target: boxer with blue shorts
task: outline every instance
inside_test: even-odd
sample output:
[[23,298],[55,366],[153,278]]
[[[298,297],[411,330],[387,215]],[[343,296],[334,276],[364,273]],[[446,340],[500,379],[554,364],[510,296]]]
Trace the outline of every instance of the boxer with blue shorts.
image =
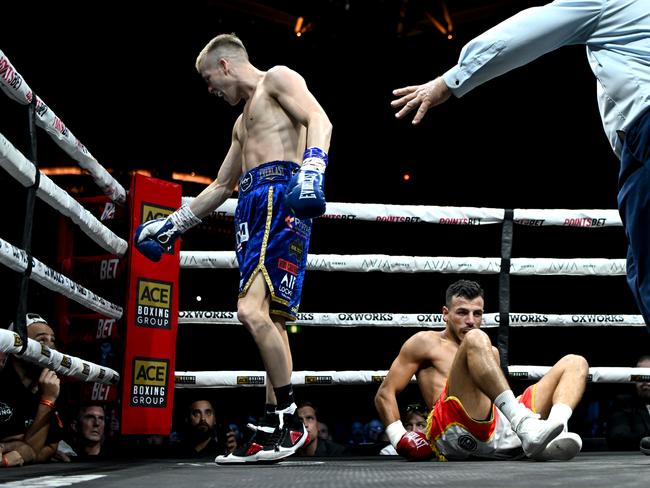
[[235,217],[236,251],[240,272],[239,297],[244,297],[258,272],[263,274],[271,296],[271,315],[278,315],[295,321],[300,301],[312,225],[311,219],[298,219],[285,204],[285,195],[288,182],[299,167],[296,163],[285,161],[272,161],[253,168],[241,177],[239,185],[239,197]]
[[237,302],[237,318],[252,335],[266,370],[266,403],[258,425],[250,426],[255,434],[233,452],[215,457],[216,464],[238,464],[277,461],[293,454],[305,444],[309,434],[298,414],[291,381],[293,364],[286,322],[295,319],[299,306],[313,219],[325,214],[324,174],[327,166],[332,124],[300,74],[285,66],[275,66],[266,71],[260,70],[250,62],[246,48],[240,39],[232,34],[220,34],[211,40],[198,55],[195,66],[208,87],[208,92],[234,106],[243,101],[244,107],[233,127],[230,146],[214,181],[189,203],[166,217],[142,223],[136,231],[134,241],[137,250],[152,261],[173,259],[174,244],[180,236],[220,206],[238,189],[239,193],[235,217],[236,253],[240,270],[239,296]]

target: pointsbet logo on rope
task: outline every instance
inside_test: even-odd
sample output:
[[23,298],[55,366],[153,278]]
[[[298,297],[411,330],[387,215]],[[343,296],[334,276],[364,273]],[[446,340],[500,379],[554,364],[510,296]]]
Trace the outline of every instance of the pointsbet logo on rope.
[[167,404],[168,370],[169,360],[165,359],[155,358],[133,357],[133,377],[130,402],[130,405],[136,407],[148,407],[165,408]]
[[139,278],[137,287],[136,318],[135,316],[136,326],[163,329],[171,329],[171,323],[172,283],[168,282]]

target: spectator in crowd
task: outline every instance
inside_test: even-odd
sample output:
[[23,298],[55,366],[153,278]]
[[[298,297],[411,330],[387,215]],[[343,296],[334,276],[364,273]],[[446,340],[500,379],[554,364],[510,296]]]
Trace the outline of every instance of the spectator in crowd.
[[[63,432],[63,426],[56,410],[56,404],[60,391],[60,382],[55,372],[11,355],[6,361],[5,367],[0,373],[0,442],[3,446],[3,465],[29,463],[41,463],[50,460],[56,453],[58,444]],[[55,349],[55,334],[47,321],[37,314],[27,313],[26,318],[27,334],[29,339],[35,340],[51,349]],[[12,451],[17,451],[22,460],[17,457]],[[15,329],[11,323],[9,330]]]
[[368,443],[375,444],[386,441],[389,441],[385,435],[385,426],[380,420],[376,419],[371,419],[364,427],[365,437]]
[[[231,444],[235,446],[241,446],[244,442],[244,434],[237,423],[229,423],[225,428],[225,433],[227,440],[227,444]],[[234,444],[232,443],[234,438]],[[232,439],[229,438],[232,437]]]
[[331,440],[324,439],[319,437],[318,421],[317,414],[317,409],[311,402],[302,402],[297,409],[297,414],[303,422],[308,434],[308,438],[304,445],[297,451],[297,456],[316,456],[320,457],[337,456],[345,455],[346,447]]
[[[5,443],[0,443],[0,466],[5,467],[22,466],[24,462],[23,456],[21,454],[17,449],[20,444],[25,444],[18,441],[18,443],[9,442]],[[0,373],[4,368],[8,358],[8,354],[4,352],[0,352]],[[0,422],[2,422],[5,416],[9,414],[9,410],[6,408],[4,403],[0,403]]]
[[318,436],[320,439],[329,440],[333,440],[329,430],[329,428],[327,424],[319,421],[318,424]]
[[[0,443],[0,466],[5,467],[21,466],[24,462],[23,456],[15,449],[19,446],[15,446],[11,443]],[[0,422],[2,422],[4,417],[9,414],[9,410],[6,408],[4,403],[0,403]],[[0,352],[0,372],[3,370],[7,360],[8,355],[4,352]]]
[[[411,404],[406,407],[402,422],[407,432],[416,432],[425,433],[427,423],[428,409],[424,406],[420,404]],[[398,453],[390,443],[380,451],[380,455],[398,455]]]
[[69,443],[70,450],[63,450],[63,441],[58,448],[72,459],[79,460],[90,460],[103,459],[109,457],[109,449],[104,445],[105,441],[105,426],[106,418],[104,406],[96,403],[83,404],[79,407],[75,416],[70,425],[72,436]]
[[[650,381],[636,382],[634,394],[622,394],[615,398],[612,404],[612,411],[607,426],[607,441],[609,449],[618,450],[636,450],[641,449],[646,454],[650,455]],[[650,354],[639,357],[636,366],[640,368],[650,368]]]
[[347,454],[357,456],[371,456],[378,455],[383,447],[389,442],[385,432],[385,426],[380,420],[375,418],[367,422],[357,421],[352,422],[347,444]]
[[350,436],[348,442],[349,446],[357,446],[367,444],[368,442],[365,435],[365,431],[364,424],[359,421],[354,421],[351,425],[350,432]]
[[219,433],[217,421],[213,405],[209,400],[201,399],[192,402],[189,406],[185,422],[185,431],[182,435],[180,443],[174,453],[180,457],[214,457],[232,452],[238,447],[236,433],[231,426]]

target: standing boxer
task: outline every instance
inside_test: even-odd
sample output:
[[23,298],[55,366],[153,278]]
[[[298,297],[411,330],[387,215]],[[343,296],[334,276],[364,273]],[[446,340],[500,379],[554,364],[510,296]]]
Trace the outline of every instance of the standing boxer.
[[263,72],[251,64],[242,41],[234,35],[222,34],[211,40],[200,53],[196,61],[196,69],[208,85],[208,91],[234,106],[244,99],[243,112],[236,121],[232,133],[231,144],[215,180],[188,205],[182,207],[167,218],[145,222],[136,231],[136,247],[151,260],[158,261],[164,251],[172,249],[175,239],[221,205],[239,184],[238,203],[235,216],[236,251],[240,272],[238,318],[252,335],[260,352],[267,374],[267,402],[263,416],[252,440],[232,453],[215,458],[216,463],[240,463],[277,460],[292,454],[305,443],[307,435],[303,424],[297,415],[291,382],[292,362],[285,322],[295,319],[299,306],[313,218],[325,212],[323,185],[332,128],[329,119],[298,73],[284,66],[276,66]]

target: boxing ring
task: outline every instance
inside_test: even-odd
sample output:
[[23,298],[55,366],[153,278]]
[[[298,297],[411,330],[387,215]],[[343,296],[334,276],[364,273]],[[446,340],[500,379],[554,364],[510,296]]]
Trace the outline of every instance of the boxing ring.
[[[324,487],[346,485],[401,486],[405,484],[421,486],[465,486],[475,483],[484,486],[515,486],[521,477],[540,480],[534,486],[639,486],[640,472],[648,474],[649,460],[640,454],[583,453],[570,463],[501,462],[441,463],[410,463],[398,458],[357,458],[324,460],[288,459],[274,466],[218,467],[211,463],[171,460],[123,461],[74,465],[37,465],[0,471],[0,486],[65,486],[92,482],[96,486],[160,486],[194,483],[213,486],[250,486],[251,482],[272,486],[291,486],[300,483]],[[483,327],[495,330],[502,362],[511,378],[533,380],[540,378],[550,366],[512,365],[509,360],[509,329],[527,328],[543,335],[545,327],[645,328],[641,316],[628,314],[591,314],[582,310],[570,315],[510,311],[510,276],[624,276],[625,259],[591,258],[512,258],[512,240],[515,226],[542,227],[552,226],[589,228],[618,227],[622,224],[615,210],[549,210],[338,203],[330,202],[322,219],[353,225],[358,221],[424,225],[501,226],[500,257],[417,256],[378,254],[309,254],[308,272],[355,273],[439,273],[453,275],[499,275],[498,309],[485,313]],[[0,134],[0,166],[32,193],[71,220],[92,241],[116,259],[125,259],[129,241],[119,237],[37,168],[34,156],[26,157]],[[105,196],[116,205],[125,205],[127,192],[102,168],[57,116],[39,99],[0,50],[0,87],[15,100],[31,107],[33,123],[44,128],[69,155],[90,172]],[[303,311],[295,322],[299,327],[336,329],[342,334],[354,327],[366,330],[395,329],[413,333],[420,329],[444,329],[441,315],[430,312],[440,308],[444,289],[432,291],[433,306],[427,305],[421,313],[357,311]],[[29,244],[25,250],[0,238],[0,262],[6,267],[106,318],[123,321],[124,308],[106,299],[30,255]],[[84,382],[117,385],[126,376],[111,368],[47,348],[17,333],[0,329],[0,351],[16,354]],[[225,388],[252,388],[262,392],[266,381],[265,372],[256,369],[206,371],[178,370],[171,372],[176,389]],[[334,354],[329,369],[293,371],[292,383],[305,388],[364,385],[375,390],[386,374],[386,369],[340,370]],[[197,270],[235,270],[237,265],[234,251],[184,251],[180,251],[181,282]],[[183,310],[178,313],[179,334],[186,327],[197,324],[225,328],[239,324],[233,310]],[[626,383],[650,379],[650,368],[595,366],[590,367],[590,383]],[[232,217],[237,202],[231,198],[217,211],[220,216]],[[251,341],[247,356],[257,356]]]
[[[331,272],[432,273],[485,275],[499,274],[501,311],[484,314],[482,329],[497,328],[502,362],[512,377],[534,380],[541,378],[550,367],[508,364],[508,327],[538,328],[549,327],[646,327],[640,315],[614,314],[571,314],[515,313],[508,311],[509,276],[625,276],[625,260],[600,258],[586,259],[510,258],[511,251],[507,243],[512,241],[512,225],[582,227],[598,228],[622,226],[615,210],[559,210],[478,208],[338,203],[328,203],[327,212],[322,218],[352,223],[357,221],[471,225],[502,224],[503,230],[502,258],[435,256],[394,256],[382,254],[351,255],[309,254],[307,266],[309,272],[320,271]],[[445,327],[441,314],[423,313],[415,314],[396,312],[316,312],[300,313],[296,323],[303,327],[426,328],[441,329]],[[251,386],[264,384],[264,371],[234,371],[196,372],[177,372],[177,388]],[[359,384],[380,382],[387,371],[328,371],[295,371],[292,380],[295,385],[324,384]],[[206,269],[233,269],[238,267],[234,251],[181,251],[181,268],[189,270]],[[631,382],[640,376],[648,377],[650,370],[618,367],[591,367],[590,382]],[[238,324],[234,311],[180,311],[179,324],[210,324],[215,325]],[[218,210],[220,215],[234,215],[235,201],[231,199]],[[184,198],[184,204],[192,200]]]

